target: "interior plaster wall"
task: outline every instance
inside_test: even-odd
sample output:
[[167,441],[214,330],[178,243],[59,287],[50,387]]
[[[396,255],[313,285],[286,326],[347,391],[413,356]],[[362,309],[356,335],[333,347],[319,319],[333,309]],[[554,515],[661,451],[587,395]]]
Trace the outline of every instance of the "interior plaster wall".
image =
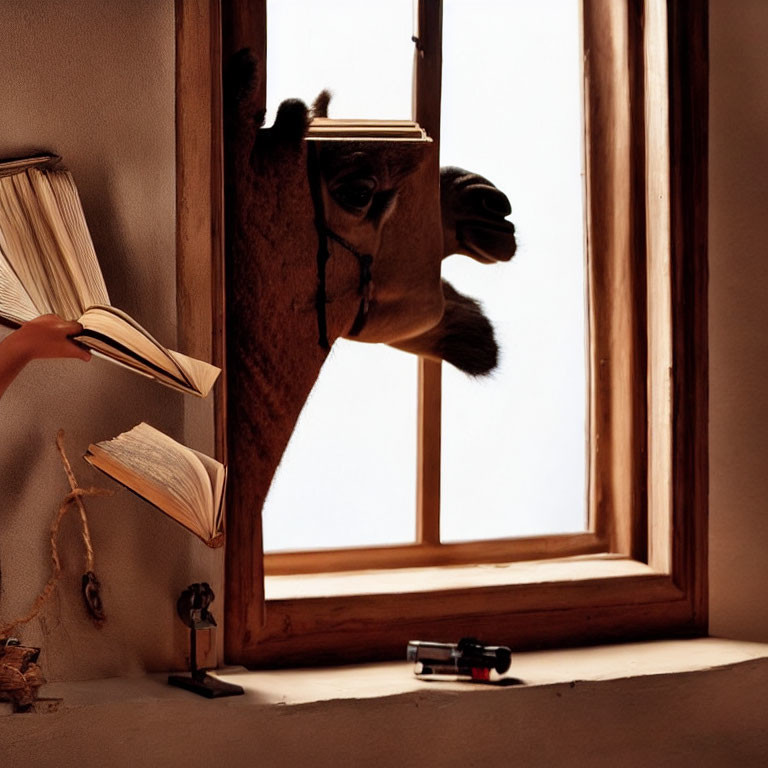
[[[91,442],[111,437],[143,420],[183,440],[185,411],[184,396],[96,358],[86,365],[77,361],[35,361],[19,376],[0,403],[0,625],[27,612],[51,572],[47,531],[61,499],[70,490],[53,441],[58,428],[65,429],[68,452],[81,485],[113,488],[114,497],[87,501],[97,567],[108,622],[99,630],[87,619],[79,591],[85,558],[76,512],[65,518],[59,547],[64,573],[55,597],[27,627],[16,631],[23,640],[43,647],[42,663],[48,680],[101,677],[183,665],[184,629],[173,612],[177,595],[190,582],[208,580],[220,594],[222,557],[152,508],[90,468],[80,457]],[[124,3],[99,0],[2,0],[0,12],[0,157],[11,157],[42,149],[58,152],[75,176],[112,302],[131,314],[163,343],[176,346],[175,245],[174,0],[133,0]]]
[[768,4],[763,0],[710,0],[710,79],[709,224],[710,302],[710,625],[713,635],[768,641],[768,442],[768,262],[766,258],[768,237],[768,77]]

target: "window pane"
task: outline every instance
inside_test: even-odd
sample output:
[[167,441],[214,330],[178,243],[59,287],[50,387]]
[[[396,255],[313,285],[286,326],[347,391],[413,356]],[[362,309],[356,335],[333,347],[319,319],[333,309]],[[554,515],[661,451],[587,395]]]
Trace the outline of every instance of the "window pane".
[[389,544],[411,542],[415,537],[415,482],[416,358],[390,348],[341,340],[336,343],[305,408],[269,492],[263,513],[265,551]]
[[411,93],[413,53],[411,0],[269,0],[267,4],[268,65],[267,70],[267,123],[271,122],[280,102],[287,98],[300,98],[310,105],[321,90],[328,89],[334,93],[329,113],[331,117],[411,119]]
[[[291,550],[403,543],[415,540],[416,414],[416,358],[386,347],[341,341],[336,343],[299,421],[269,493],[263,513],[265,551]],[[413,57],[411,0],[335,0],[330,4],[313,0],[272,0],[268,4],[268,124],[282,99],[299,97],[310,103],[322,88],[332,89],[331,117],[411,119],[411,74]]]
[[455,164],[485,175],[509,196],[518,236],[518,252],[511,263],[486,267],[458,255],[445,261],[443,275],[462,292],[480,299],[495,326],[502,353],[499,370],[489,379],[472,380],[443,365],[442,540],[449,541],[569,532],[586,529],[586,337],[580,21],[578,0],[550,0],[534,3],[527,0],[444,0],[443,93],[441,165]]

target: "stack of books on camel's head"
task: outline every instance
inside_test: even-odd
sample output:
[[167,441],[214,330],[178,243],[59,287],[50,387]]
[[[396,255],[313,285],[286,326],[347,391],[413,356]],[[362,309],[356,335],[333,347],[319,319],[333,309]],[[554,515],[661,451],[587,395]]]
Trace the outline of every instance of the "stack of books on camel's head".
[[379,141],[424,142],[431,143],[432,139],[428,137],[426,132],[417,122],[406,120],[345,119],[322,117],[315,117],[310,121],[306,137],[310,141]]
[[52,313],[82,323],[83,331],[74,339],[99,355],[159,381],[167,386],[203,397],[208,394],[220,372],[216,366],[167,349],[127,314],[111,305],[73,178],[68,171],[54,167],[59,158],[52,154],[0,163],[0,319],[13,327],[40,315]]
[[88,462],[156,507],[196,535],[210,547],[220,547],[224,542],[223,525],[224,495],[226,480],[226,468],[216,460],[181,444],[144,422],[112,439],[90,445],[85,457]]

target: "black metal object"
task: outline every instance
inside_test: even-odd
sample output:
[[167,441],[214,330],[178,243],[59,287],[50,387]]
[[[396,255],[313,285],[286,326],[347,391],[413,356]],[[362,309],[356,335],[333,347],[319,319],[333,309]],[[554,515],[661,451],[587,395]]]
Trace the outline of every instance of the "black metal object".
[[491,682],[491,672],[495,671],[498,675],[502,675],[508,671],[511,663],[511,650],[504,646],[487,646],[472,638],[463,638],[457,643],[447,643],[416,641],[408,642],[407,659],[415,663],[415,674],[420,677],[449,676],[484,682]]
[[209,675],[205,669],[199,669],[197,665],[197,633],[202,630],[209,630],[216,626],[216,621],[208,609],[215,596],[208,582],[192,584],[182,592],[177,602],[177,612],[182,621],[190,628],[190,675],[169,675],[168,683],[208,698],[215,698],[236,695],[241,695],[245,692],[242,687],[234,684],[227,683]]
[[97,625],[101,625],[106,619],[103,607],[100,590],[100,583],[94,572],[89,570],[82,576],[82,592],[86,608],[91,617]]

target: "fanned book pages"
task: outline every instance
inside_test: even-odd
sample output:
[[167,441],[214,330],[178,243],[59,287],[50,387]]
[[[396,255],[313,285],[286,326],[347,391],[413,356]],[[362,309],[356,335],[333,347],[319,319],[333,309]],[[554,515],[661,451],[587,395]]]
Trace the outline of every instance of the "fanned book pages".
[[75,339],[95,353],[181,391],[206,397],[221,370],[210,364],[167,349],[131,317],[111,305],[73,178],[69,172],[51,167],[59,158],[48,155],[0,163],[0,318],[13,327],[40,315],[52,313],[82,323],[84,331]]
[[157,429],[143,422],[112,439],[90,445],[84,458],[91,464],[153,505],[196,535],[210,547],[219,547],[224,543],[223,524],[224,496],[226,481],[226,468],[218,461],[183,445]]

